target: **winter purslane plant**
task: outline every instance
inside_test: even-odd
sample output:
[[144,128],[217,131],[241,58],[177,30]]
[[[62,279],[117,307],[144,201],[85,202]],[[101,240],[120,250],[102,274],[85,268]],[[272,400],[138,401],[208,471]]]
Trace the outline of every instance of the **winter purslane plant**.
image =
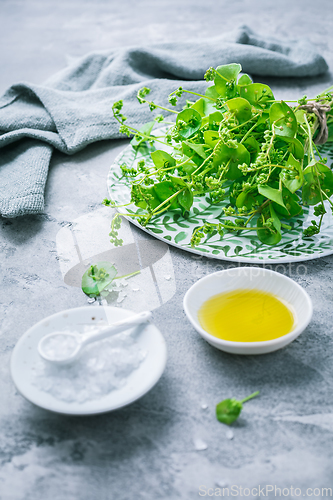
[[[176,120],[170,123],[165,134],[161,136],[152,135],[154,125],[164,121],[163,115],[159,114],[139,130],[127,125],[126,118],[122,113],[123,101],[114,102],[113,113],[120,125],[120,132],[134,136],[131,142],[133,148],[139,148],[146,140],[156,148],[151,154],[153,167],[146,165],[144,160],[138,161],[135,167],[122,164],[122,174],[131,180],[131,202],[143,210],[141,214],[133,214],[144,227],[152,218],[167,210],[180,210],[185,217],[191,209],[194,197],[208,196],[211,203],[225,202],[224,213],[218,224],[206,223],[194,230],[191,242],[194,247],[207,235],[218,232],[221,237],[227,232],[240,232],[245,229],[255,231],[260,241],[269,245],[274,245],[280,242],[282,228],[288,229],[288,219],[301,214],[304,205],[315,205],[314,213],[316,217],[304,231],[303,236],[310,237],[319,233],[326,210],[324,203],[326,199],[332,210],[333,204],[330,198],[333,193],[333,173],[326,164],[327,159],[322,157],[316,145],[333,140],[332,87],[311,100],[305,96],[297,101],[276,101],[269,86],[253,82],[247,74],[239,76],[242,67],[238,64],[231,64],[209,69],[204,77],[212,83],[203,95],[180,88],[169,95],[169,103],[174,106],[184,94],[194,94],[198,99],[194,102],[189,100],[180,112],[159,105],[148,99],[149,88],[140,89],[137,96],[140,103],[149,105],[151,112],[160,109],[175,114]],[[110,236],[115,245],[121,244],[118,234],[121,214],[117,214],[113,221]],[[104,200],[105,205],[117,206],[113,200]],[[163,149],[157,149],[159,143],[163,143]]]

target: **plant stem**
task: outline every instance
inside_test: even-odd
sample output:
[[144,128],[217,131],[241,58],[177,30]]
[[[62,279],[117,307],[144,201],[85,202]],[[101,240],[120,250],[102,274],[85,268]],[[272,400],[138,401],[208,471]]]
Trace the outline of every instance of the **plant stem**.
[[255,392],[249,396],[240,401],[242,403],[243,403],[259,395],[259,391],[257,391]]
[[309,142],[309,146],[311,157],[312,160],[315,161],[315,158],[313,148],[312,137],[310,125],[307,119],[306,114],[304,114],[304,119],[306,123],[307,127],[308,134],[307,132]]
[[258,126],[258,122],[254,124],[251,128],[245,135],[240,142],[241,143],[245,142],[244,141],[253,130]]
[[141,273],[141,271],[139,270],[137,271],[136,271],[132,273],[126,275],[118,276],[115,277],[114,280],[119,279],[126,279],[130,277],[134,276]]
[[[232,131],[237,129],[238,128],[243,126],[250,122],[259,116],[259,113],[255,115],[251,118],[245,122],[241,124],[239,124],[233,128],[228,130],[230,131],[228,132],[232,132]],[[251,127],[250,132],[252,129]],[[257,125],[256,123],[255,125]]]
[[211,100],[215,102],[215,99],[202,94],[187,90],[183,89],[182,90],[182,91],[190,94],[197,95],[197,96]]
[[164,110],[168,112],[171,112],[175,114],[178,114],[178,112],[174,110],[158,105],[157,104],[147,100],[145,102],[150,105],[152,105],[156,107],[157,108]]

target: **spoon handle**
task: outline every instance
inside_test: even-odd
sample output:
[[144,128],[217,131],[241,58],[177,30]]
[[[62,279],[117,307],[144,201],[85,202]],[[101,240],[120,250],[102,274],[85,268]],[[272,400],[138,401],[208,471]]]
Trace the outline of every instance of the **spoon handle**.
[[82,346],[108,337],[111,335],[119,333],[132,327],[148,321],[152,315],[150,311],[145,311],[140,313],[100,329],[94,332],[82,335]]

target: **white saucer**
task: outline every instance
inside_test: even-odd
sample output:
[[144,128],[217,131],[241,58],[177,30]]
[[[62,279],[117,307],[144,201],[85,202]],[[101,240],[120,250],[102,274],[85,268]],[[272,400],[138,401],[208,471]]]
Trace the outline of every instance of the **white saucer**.
[[117,409],[130,404],[144,395],[156,384],[165,369],[167,354],[165,341],[161,333],[154,325],[149,323],[136,338],[139,348],[147,352],[146,356],[140,365],[129,377],[126,385],[100,398],[81,403],[61,401],[41,390],[33,384],[35,366],[42,361],[36,349],[39,341],[45,334],[64,329],[69,326],[79,328],[85,325],[94,325],[99,321],[115,322],[127,318],[135,313],[129,310],[106,306],[86,306],[78,308],[66,310],[44,319],[31,328],[18,340],[11,357],[11,374],[18,391],[29,401],[40,407],[57,413],[73,415],[85,415],[102,413]]

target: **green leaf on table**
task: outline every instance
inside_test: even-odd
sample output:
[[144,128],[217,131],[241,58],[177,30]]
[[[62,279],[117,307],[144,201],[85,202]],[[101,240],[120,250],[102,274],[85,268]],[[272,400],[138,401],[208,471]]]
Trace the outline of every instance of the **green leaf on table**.
[[216,418],[222,423],[229,425],[233,423],[239,416],[241,412],[243,407],[243,403],[249,400],[258,395],[259,395],[259,391],[256,392],[247,397],[240,401],[239,401],[234,398],[226,399],[222,401],[216,405]]
[[85,272],[82,277],[81,286],[82,289],[85,294],[97,296],[112,282],[118,272],[112,263],[103,261],[90,266]]

